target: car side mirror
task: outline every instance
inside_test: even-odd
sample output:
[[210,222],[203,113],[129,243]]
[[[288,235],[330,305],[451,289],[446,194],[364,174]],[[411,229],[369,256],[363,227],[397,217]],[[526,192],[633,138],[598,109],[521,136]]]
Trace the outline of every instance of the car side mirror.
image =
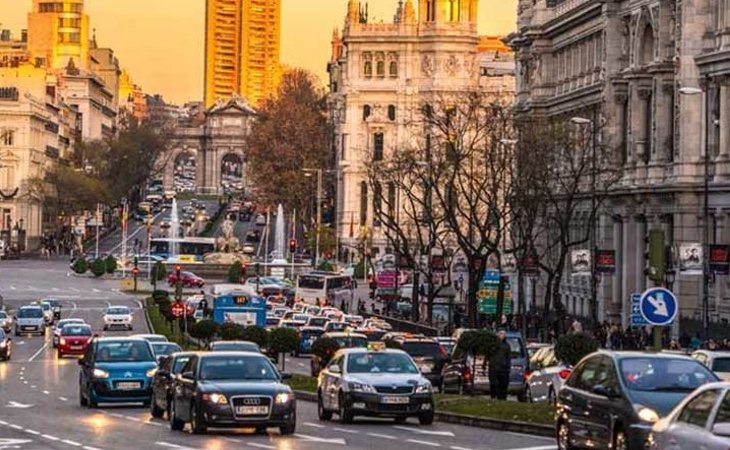
[[280,375],[282,380],[288,380],[292,378],[292,374],[287,372],[281,372]]
[[161,376],[168,377],[170,376],[170,372],[169,372],[166,370],[159,370],[155,373]]
[[712,431],[713,434],[719,436],[726,437],[730,437],[730,423],[726,422],[720,422],[722,423],[717,423],[713,426]]
[[610,399],[614,398],[618,396],[616,392],[611,388],[607,387],[603,385],[595,385],[592,390],[594,394],[606,397]]
[[329,372],[337,374],[341,373],[341,369],[339,365],[335,364],[329,368]]

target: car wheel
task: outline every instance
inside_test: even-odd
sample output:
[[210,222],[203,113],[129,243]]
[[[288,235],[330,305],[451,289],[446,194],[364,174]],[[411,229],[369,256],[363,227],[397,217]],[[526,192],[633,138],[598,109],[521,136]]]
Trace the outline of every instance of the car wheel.
[[207,433],[207,424],[195,404],[194,402],[191,406],[190,416],[191,420],[191,428],[193,434],[203,434]]
[[180,420],[176,417],[175,409],[175,405],[174,401],[170,403],[170,408],[168,411],[170,426],[171,431],[179,431],[183,430],[185,423],[184,421]]
[[295,433],[296,429],[296,413],[294,412],[289,420],[286,425],[279,427],[281,435],[291,435]]
[[340,393],[338,402],[340,422],[344,424],[352,424],[354,416],[348,407],[347,407],[344,395]]
[[566,421],[561,421],[558,428],[557,437],[558,450],[573,450],[574,448],[570,442],[570,433],[568,425]]
[[79,403],[81,407],[87,407],[88,405],[88,400],[84,395],[81,386],[79,386]]
[[433,423],[434,419],[434,413],[432,409],[431,411],[420,413],[418,417],[420,425],[430,425]]
[[150,413],[153,418],[159,418],[163,417],[165,411],[158,407],[156,402],[153,397],[153,399],[149,402],[150,404]]
[[106,326],[103,326],[103,331],[107,331],[108,330],[108,326],[104,325]]
[[628,441],[625,433],[620,428],[614,433],[613,446],[613,450],[628,450],[629,446],[628,445]]
[[332,412],[328,411],[324,408],[323,400],[322,399],[321,394],[319,394],[318,397],[318,417],[320,421],[328,421],[332,419]]

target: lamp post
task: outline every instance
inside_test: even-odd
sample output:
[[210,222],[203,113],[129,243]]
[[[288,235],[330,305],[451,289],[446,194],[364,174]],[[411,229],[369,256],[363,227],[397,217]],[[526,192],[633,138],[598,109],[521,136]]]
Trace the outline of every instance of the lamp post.
[[[710,279],[709,266],[709,220],[710,216],[709,205],[709,141],[711,112],[710,108],[709,95],[705,95],[705,132],[703,161],[704,171],[703,196],[703,215],[704,225],[702,246],[703,244],[703,273],[702,296],[702,305],[703,331],[705,339],[708,339],[709,323],[709,283]],[[679,89],[680,94],[689,96],[702,95],[706,91],[697,87],[683,87]],[[706,86],[709,90],[709,78],[708,76]]]
[[595,328],[598,324],[597,286],[598,282],[598,278],[595,265],[597,252],[597,227],[596,223],[597,219],[596,178],[596,116],[594,111],[594,118],[590,119],[583,117],[572,117],[569,121],[581,127],[585,126],[589,127],[591,138],[591,205],[590,218],[591,220],[589,237],[592,259],[590,266],[590,314],[591,326]]

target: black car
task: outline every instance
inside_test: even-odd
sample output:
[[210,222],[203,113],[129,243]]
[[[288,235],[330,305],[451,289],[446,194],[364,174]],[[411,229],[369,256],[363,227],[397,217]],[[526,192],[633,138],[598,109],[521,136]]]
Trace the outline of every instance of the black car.
[[421,372],[434,386],[441,386],[441,373],[444,366],[449,360],[449,356],[444,347],[432,338],[422,337],[411,337],[407,336],[399,336],[391,340],[411,356]]
[[245,352],[262,353],[260,347],[256,343],[248,341],[217,341],[210,343],[209,348],[212,352],[232,351]]
[[6,360],[6,361],[10,360],[12,353],[12,340],[9,334],[4,331],[0,328],[0,359]]
[[577,364],[559,392],[556,407],[556,436],[559,450],[583,448],[634,450],[643,450],[648,441],[653,424],[668,413],[689,394],[703,384],[718,381],[718,377],[700,363],[684,355],[634,352],[611,352],[602,351],[589,355]]
[[292,435],[296,429],[296,403],[292,389],[281,381],[290,377],[288,374],[280,374],[268,358],[260,354],[248,352],[221,352],[219,353],[204,353],[193,355],[175,379],[173,389],[173,397],[168,415],[170,419],[170,428],[175,431],[182,430],[186,422],[190,422],[193,433],[198,434],[205,433],[209,427],[232,428],[256,428],[257,432],[262,432],[269,427],[278,427],[282,435]]
[[172,389],[174,379],[181,371],[184,366],[195,353],[193,352],[182,352],[178,353],[174,353],[168,356],[163,356],[159,368],[156,372],[152,380],[152,396],[150,404],[150,412],[153,417],[158,418],[162,417],[169,409],[170,402],[172,401]]

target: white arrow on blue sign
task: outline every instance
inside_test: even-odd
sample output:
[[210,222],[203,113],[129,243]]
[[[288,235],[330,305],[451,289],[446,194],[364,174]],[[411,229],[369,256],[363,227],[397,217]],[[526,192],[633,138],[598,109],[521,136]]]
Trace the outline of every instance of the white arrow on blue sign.
[[639,304],[641,316],[651,325],[660,326],[665,326],[671,324],[676,317],[678,310],[678,303],[676,297],[672,292],[664,288],[659,287],[646,290],[641,296]]

